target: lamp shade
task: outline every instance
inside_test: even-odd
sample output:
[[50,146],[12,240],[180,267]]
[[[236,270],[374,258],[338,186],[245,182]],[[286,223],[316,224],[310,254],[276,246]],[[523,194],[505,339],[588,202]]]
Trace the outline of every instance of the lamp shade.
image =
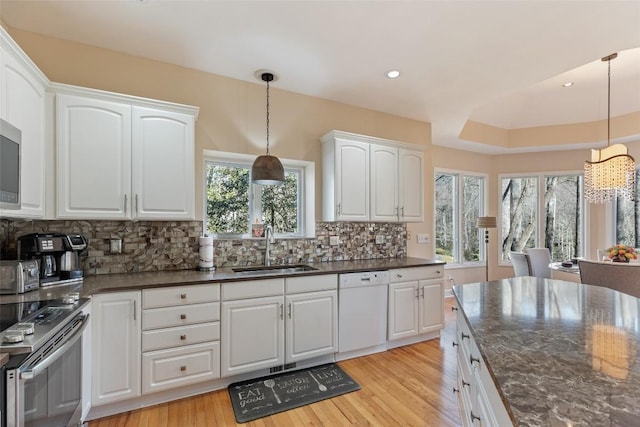
[[605,203],[614,200],[617,196],[621,196],[629,200],[633,200],[635,192],[635,162],[632,156],[628,155],[627,147],[621,144],[615,144],[599,150],[592,150],[592,157],[591,161],[586,161],[584,170],[585,196],[588,202],[593,203]]
[[268,154],[257,156],[252,166],[251,176],[254,183],[262,185],[278,185],[284,183],[284,169],[282,164],[278,158]]
[[496,217],[492,217],[486,216],[488,217],[478,217],[477,220],[477,227],[480,228],[496,228],[497,224]]

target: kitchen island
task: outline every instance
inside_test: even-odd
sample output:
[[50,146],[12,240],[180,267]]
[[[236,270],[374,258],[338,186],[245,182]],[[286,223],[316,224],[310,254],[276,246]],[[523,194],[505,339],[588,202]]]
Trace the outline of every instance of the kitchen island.
[[[505,416],[514,426],[636,426],[640,417],[640,365],[636,356],[640,343],[640,299],[602,287],[531,277],[518,277],[509,279],[455,286],[454,292],[458,306],[458,333],[454,345],[458,345],[459,375],[464,376],[466,368],[471,379],[459,380],[461,417],[466,426],[478,421],[483,425],[503,425]],[[471,354],[463,359],[465,346]]]

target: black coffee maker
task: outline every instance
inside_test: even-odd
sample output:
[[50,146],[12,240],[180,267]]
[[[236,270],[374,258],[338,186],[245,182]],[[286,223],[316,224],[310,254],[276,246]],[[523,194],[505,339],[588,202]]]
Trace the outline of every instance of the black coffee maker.
[[40,270],[40,286],[45,286],[61,280],[76,279],[83,277],[83,271],[80,266],[79,259],[79,255],[82,250],[86,249],[87,245],[86,239],[82,236],[78,234],[42,233],[33,233],[19,237],[17,244],[18,257],[22,260],[35,259],[39,260]]

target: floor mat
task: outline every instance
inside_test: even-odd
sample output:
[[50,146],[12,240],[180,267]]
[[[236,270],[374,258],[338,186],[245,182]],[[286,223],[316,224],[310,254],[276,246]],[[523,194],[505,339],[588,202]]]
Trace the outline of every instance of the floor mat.
[[272,375],[260,378],[234,383],[228,386],[229,393],[237,422],[242,423],[333,397],[361,389],[359,385],[335,363],[331,363],[312,368]]

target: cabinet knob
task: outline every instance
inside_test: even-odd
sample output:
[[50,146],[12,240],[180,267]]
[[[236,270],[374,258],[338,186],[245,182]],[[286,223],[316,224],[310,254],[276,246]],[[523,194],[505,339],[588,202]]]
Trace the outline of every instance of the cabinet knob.
[[186,314],[181,314],[180,317],[181,320],[185,320],[187,318]]
[[481,418],[477,416],[473,413],[473,411],[470,412],[471,416],[472,424],[475,420],[480,421],[481,421]]
[[461,333],[461,337],[464,341],[464,339],[470,339],[470,335],[468,335],[463,332]]
[[453,341],[452,344],[453,347],[455,347],[459,345],[457,342]]
[[186,340],[186,338],[187,338],[185,334],[181,335],[180,336],[180,340]]
[[469,387],[470,389],[470,383],[466,382],[463,379],[462,382],[463,387]]
[[480,359],[478,358],[476,358],[471,355],[470,358],[470,363],[473,364],[474,362],[479,364],[480,363]]
[[180,367],[180,371],[185,372],[187,369],[188,368],[184,365],[183,365]]
[[453,393],[459,393],[459,389],[458,389],[455,387],[453,387]]
[[186,293],[182,293],[181,295],[180,293],[180,297],[181,299],[185,299],[187,298],[187,294]]
[[458,308],[454,306],[452,306],[451,309],[451,311],[458,311]]

